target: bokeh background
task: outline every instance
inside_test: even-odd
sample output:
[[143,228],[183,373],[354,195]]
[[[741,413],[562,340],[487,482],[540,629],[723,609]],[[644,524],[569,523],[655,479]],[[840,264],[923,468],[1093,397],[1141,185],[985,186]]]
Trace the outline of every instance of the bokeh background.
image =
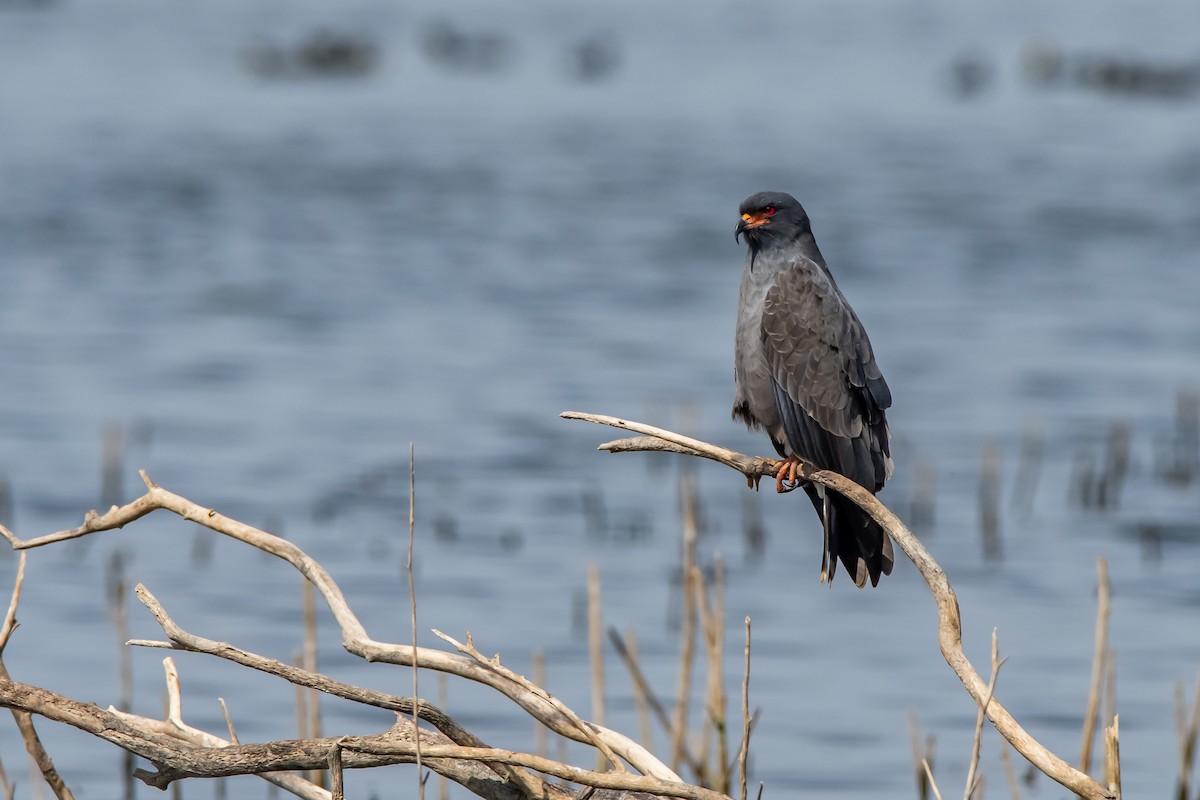
[[[661,695],[673,696],[678,635],[679,462],[593,452],[610,432],[556,416],[570,408],[644,419],[749,452],[768,453],[767,442],[730,422],[732,329],[742,254],[731,237],[740,199],[763,188],[791,191],[807,206],[825,256],[868,329],[893,393],[898,474],[882,497],[917,528],[960,592],[968,653],[983,669],[993,626],[1008,657],[997,694],[1037,738],[1069,759],[1078,752],[1092,651],[1097,556],[1110,561],[1124,783],[1128,797],[1168,798],[1177,779],[1173,687],[1193,684],[1200,664],[1200,506],[1195,422],[1200,350],[1200,5],[1176,0],[1143,3],[1039,2],[563,3],[202,2],[1,0],[0,5],[0,463],[3,521],[27,538],[76,525],[86,509],[136,497],[140,466],[165,487],[291,538],[330,568],[375,639],[407,641],[406,527],[409,442],[416,451],[416,580],[421,628],[464,634],[528,674],[534,650],[546,653],[550,689],[586,714],[591,706],[581,606],[587,564],[599,566],[606,624],[638,632],[644,666]],[[726,564],[730,691],[737,698],[742,617],[755,620],[753,704],[764,707],[751,763],[768,796],[879,797],[913,792],[908,713],[938,737],[938,775],[945,792],[962,785],[976,711],[936,652],[933,603],[907,561],[876,591],[818,584],[819,529],[804,497],[749,493],[738,475],[708,464],[695,467],[703,513],[701,561]],[[120,700],[118,640],[107,605],[115,558],[192,631],[290,661],[302,640],[299,577],[286,566],[163,515],[121,530],[31,553],[19,628],[4,657],[14,677],[104,705]],[[179,658],[189,721],[219,731],[223,695],[246,742],[295,735],[291,689],[196,656]],[[78,798],[120,796],[122,763],[110,746],[44,722],[49,750]],[[532,722],[477,688],[451,683],[447,709],[494,747],[533,748]],[[322,616],[320,664],[340,679],[406,692],[409,675],[349,658]],[[135,711],[161,709],[160,652],[134,652]],[[403,767],[348,776],[356,797],[410,792],[413,770]],[[609,724],[635,733],[629,679],[608,655]],[[383,729],[388,716],[325,703],[328,734]],[[14,726],[0,726],[0,754],[22,797],[36,797]],[[983,740],[989,793],[1005,793],[998,738]],[[133,635],[156,639],[159,631],[126,591]],[[267,796],[265,783],[237,778],[235,796]],[[1032,798],[1065,795],[1044,778],[1023,789]],[[0,552],[0,583],[10,586],[17,559]],[[106,437],[118,468],[101,478]],[[194,782],[187,797],[221,790]]]

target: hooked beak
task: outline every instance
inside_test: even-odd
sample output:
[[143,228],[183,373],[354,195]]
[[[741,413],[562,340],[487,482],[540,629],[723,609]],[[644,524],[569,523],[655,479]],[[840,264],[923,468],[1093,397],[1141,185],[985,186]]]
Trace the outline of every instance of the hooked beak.
[[735,228],[735,241],[740,242],[740,236],[755,228],[762,226],[767,222],[766,217],[760,214],[754,215],[746,213],[742,215],[741,219]]

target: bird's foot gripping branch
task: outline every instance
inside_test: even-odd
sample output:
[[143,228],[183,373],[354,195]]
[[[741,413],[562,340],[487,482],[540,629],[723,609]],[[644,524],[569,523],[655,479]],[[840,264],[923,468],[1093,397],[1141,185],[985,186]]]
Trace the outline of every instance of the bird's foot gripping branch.
[[[1106,777],[1103,784],[1066,762],[1031,736],[993,695],[993,688],[978,673],[965,655],[962,644],[962,624],[957,598],[945,573],[918,539],[873,493],[838,473],[801,464],[797,471],[797,477],[841,494],[869,514],[913,563],[932,592],[938,611],[938,639],[941,653],[968,693],[1001,735],[1038,770],[1086,800],[1113,800],[1120,797],[1119,760],[1116,717],[1106,733],[1107,756],[1105,762]],[[649,425],[604,415],[568,411],[561,414],[562,418],[592,422],[643,435],[604,443],[597,448],[609,452],[671,452],[713,460],[739,471],[750,481],[777,474],[783,461],[750,456]]]

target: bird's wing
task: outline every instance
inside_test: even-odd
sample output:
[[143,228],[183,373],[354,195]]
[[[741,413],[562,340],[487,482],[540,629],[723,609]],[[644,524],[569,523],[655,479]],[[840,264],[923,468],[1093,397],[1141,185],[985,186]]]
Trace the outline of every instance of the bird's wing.
[[891,395],[879,369],[863,326],[823,267],[804,257],[798,257],[782,270],[766,294],[762,317],[763,352],[775,383],[777,401],[787,439],[796,454],[822,468],[834,469],[871,489],[886,479],[887,435],[883,410],[891,405]]

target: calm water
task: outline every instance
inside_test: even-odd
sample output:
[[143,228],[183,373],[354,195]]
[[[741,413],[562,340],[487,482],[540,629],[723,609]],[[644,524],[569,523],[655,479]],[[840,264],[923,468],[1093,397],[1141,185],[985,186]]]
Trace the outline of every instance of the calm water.
[[[1040,40],[1072,54],[1110,53],[1167,64],[1195,59],[1200,10],[1182,1],[1099,9],[1083,1],[967,9],[953,3],[819,3],[756,9],[732,3],[495,6],[470,0],[451,8],[220,2],[188,7],[139,2],[0,6],[0,470],[11,486],[17,533],[29,537],[72,526],[99,501],[102,431],[117,424],[126,438],[123,499],[136,497],[138,466],[174,492],[289,536],[332,570],[373,637],[404,642],[409,625],[404,567],[409,441],[417,458],[417,584],[421,628],[464,634],[528,674],[533,650],[547,653],[551,690],[588,713],[587,645],[576,622],[588,563],[601,568],[606,624],[637,630],[646,667],[661,696],[674,694],[679,533],[676,461],[594,453],[609,432],[556,417],[568,408],[640,418],[755,453],[770,448],[730,422],[732,325],[742,254],[731,237],[738,201],[757,189],[791,190],[808,206],[822,250],[868,328],[893,391],[899,473],[883,498],[907,514],[919,464],[936,475],[935,519],[921,531],[959,590],[969,655],[983,667],[993,626],[1008,657],[998,695],[1046,746],[1075,759],[1091,661],[1096,557],[1110,561],[1125,786],[1128,797],[1167,798],[1176,774],[1172,686],[1193,683],[1200,663],[1200,488],[1160,479],[1179,392],[1200,389],[1200,102],[1029,85],[1020,70],[1022,48]],[[697,472],[707,526],[701,557],[727,563],[730,691],[736,709],[742,617],[755,620],[753,703],[766,708],[754,743],[753,774],[770,796],[911,797],[909,710],[938,738],[938,774],[944,793],[963,785],[975,710],[937,653],[932,602],[907,562],[876,591],[818,584],[818,529],[804,498],[765,493],[751,506],[769,530],[763,557],[742,538],[746,491],[740,476],[706,463]],[[117,640],[105,606],[106,569],[114,553],[193,631],[287,660],[301,643],[300,580],[287,566],[158,515],[124,530],[32,553],[18,631],[5,657],[13,676],[104,705],[118,701]],[[294,735],[291,689],[199,657],[178,656],[192,723],[221,730],[217,695],[228,700],[243,742]],[[380,48],[377,68],[362,78],[254,74],[246,53],[294,45],[321,27],[368,37]],[[1131,469],[1115,512],[1083,511],[1069,501],[1072,473],[1101,457],[1113,421],[1131,425]],[[121,784],[113,749],[43,723],[48,746],[78,797],[113,797]],[[493,746],[532,748],[532,724],[480,690],[452,683],[448,709]],[[979,454],[989,441],[1002,452],[1002,559],[985,559],[979,535]],[[322,666],[342,679],[408,692],[409,675],[349,659],[327,620],[320,629]],[[1045,433],[1045,461],[1027,520],[1009,506],[1022,430],[1034,423]],[[497,42],[452,64],[422,50],[435,19]],[[134,652],[137,711],[160,713],[160,653]],[[609,724],[636,733],[628,678],[609,654]],[[376,731],[388,717],[326,704],[329,733]],[[411,769],[353,775],[352,792],[390,796]],[[581,81],[575,53],[589,41],[614,58],[612,70]],[[22,749],[12,726],[0,726],[0,757],[23,786]],[[995,734],[983,743],[991,795],[1004,792]],[[953,64],[976,65],[985,85],[964,97]],[[131,606],[132,636],[158,635],[147,614]],[[240,778],[238,794],[265,796],[259,782]],[[4,556],[0,581],[10,584],[17,559]],[[1029,794],[1063,795],[1044,779]]]

